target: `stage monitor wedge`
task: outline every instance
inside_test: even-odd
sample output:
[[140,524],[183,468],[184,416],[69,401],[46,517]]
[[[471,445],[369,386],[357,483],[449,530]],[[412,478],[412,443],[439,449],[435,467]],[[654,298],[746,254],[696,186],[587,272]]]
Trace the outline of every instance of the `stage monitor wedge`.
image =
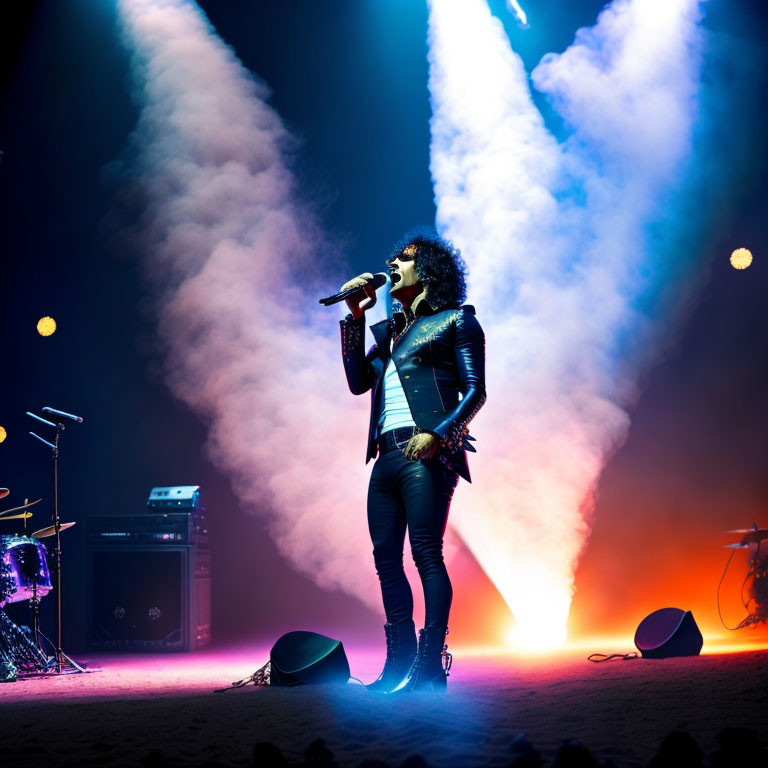
[[636,646],[644,658],[658,659],[681,656],[699,656],[703,643],[703,637],[690,611],[670,607],[657,610],[646,617],[637,628],[634,640]]
[[271,672],[271,685],[282,686],[290,686],[305,684],[347,683],[350,676],[350,667],[341,641],[311,631],[292,631],[279,638],[274,645],[270,652]]

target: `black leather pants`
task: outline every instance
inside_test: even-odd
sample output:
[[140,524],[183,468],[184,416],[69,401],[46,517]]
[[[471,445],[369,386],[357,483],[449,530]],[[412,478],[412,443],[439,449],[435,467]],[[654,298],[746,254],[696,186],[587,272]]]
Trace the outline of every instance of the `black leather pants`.
[[459,477],[436,460],[407,460],[399,448],[380,455],[373,466],[368,492],[368,525],[374,548],[374,559],[380,581],[387,622],[394,623],[412,618],[413,610],[412,592],[403,568],[404,537],[407,529],[414,560],[423,586],[426,612],[425,626],[433,623],[441,627],[447,626],[453,590],[443,560],[443,540],[451,499]]

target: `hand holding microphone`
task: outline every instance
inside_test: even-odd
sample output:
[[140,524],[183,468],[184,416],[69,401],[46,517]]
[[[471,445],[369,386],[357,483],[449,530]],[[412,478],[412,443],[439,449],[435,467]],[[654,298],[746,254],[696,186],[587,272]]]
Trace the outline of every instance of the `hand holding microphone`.
[[374,275],[370,273],[364,273],[346,282],[338,293],[332,296],[321,299],[320,303],[329,306],[345,299],[354,319],[362,317],[366,310],[375,305],[376,301],[376,290],[387,282],[387,277],[386,273],[378,273]]
[[345,283],[340,289],[340,293],[351,292],[345,299],[354,319],[358,319],[364,315],[365,311],[377,303],[376,290],[370,282],[373,278],[372,273],[365,273]]

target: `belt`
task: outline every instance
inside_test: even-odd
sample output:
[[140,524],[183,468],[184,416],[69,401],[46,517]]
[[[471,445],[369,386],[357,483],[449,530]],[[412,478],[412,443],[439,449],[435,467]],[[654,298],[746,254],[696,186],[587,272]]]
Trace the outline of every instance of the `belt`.
[[421,431],[416,427],[403,427],[389,430],[378,437],[379,454],[382,455],[397,449],[402,450],[409,439]]

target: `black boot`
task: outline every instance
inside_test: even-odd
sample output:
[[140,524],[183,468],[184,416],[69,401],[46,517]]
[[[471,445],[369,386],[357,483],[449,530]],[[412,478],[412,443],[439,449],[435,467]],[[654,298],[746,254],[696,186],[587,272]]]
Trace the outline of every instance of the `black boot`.
[[419,631],[418,652],[406,676],[391,692],[395,694],[421,690],[444,691],[447,685],[447,679],[453,658],[447,651],[445,640],[448,631],[447,627],[441,627],[430,625]]
[[371,692],[388,693],[401,682],[409,670],[416,656],[417,648],[415,626],[413,620],[404,620],[395,624],[387,622],[384,626],[386,635],[387,653],[385,664],[380,676],[372,683],[366,686]]

